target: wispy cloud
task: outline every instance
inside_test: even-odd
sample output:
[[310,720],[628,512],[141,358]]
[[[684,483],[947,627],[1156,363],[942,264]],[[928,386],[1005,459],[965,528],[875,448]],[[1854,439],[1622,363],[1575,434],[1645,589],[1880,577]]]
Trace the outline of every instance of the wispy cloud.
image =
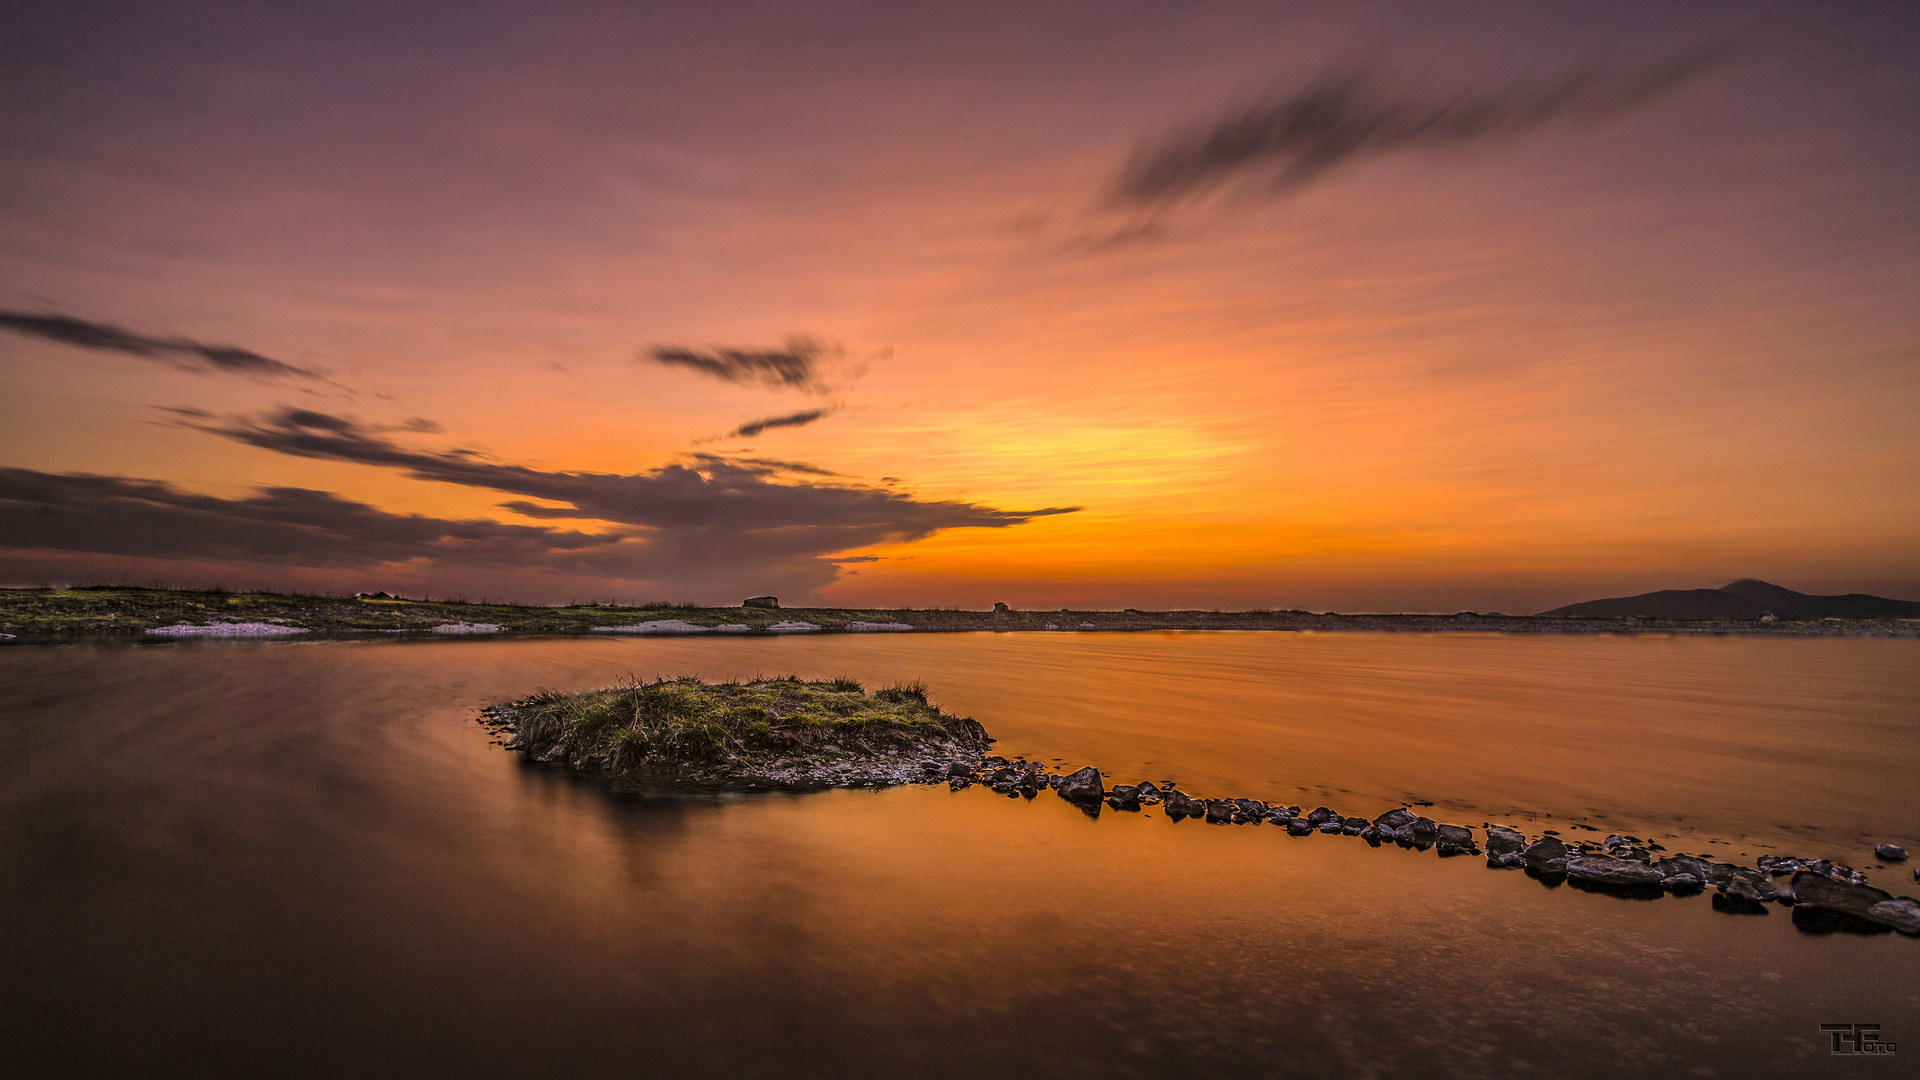
[[0,312],[0,328],[81,348],[136,356],[186,371],[234,373],[261,379],[291,378],[324,381],[322,373],[279,361],[236,346],[204,343],[185,338],[147,336],[104,323],[45,313]]
[[842,357],[845,351],[837,344],[802,335],[788,336],[782,346],[768,348],[734,347],[695,348],[677,345],[653,345],[641,351],[641,358],[662,365],[684,367],[728,382],[818,393],[826,390],[823,374],[824,365]]
[[1650,104],[1726,61],[1733,46],[1717,43],[1692,49],[1658,62],[1630,68],[1591,66],[1533,83],[1468,89],[1442,95],[1422,95],[1390,87],[1374,73],[1364,70],[1326,75],[1298,92],[1191,123],[1167,136],[1140,144],[1110,184],[1104,201],[1112,208],[1158,211],[1197,198],[1229,182],[1247,182],[1276,193],[1296,189],[1351,161],[1402,152],[1452,150],[1521,136],[1560,124],[1589,124],[1613,118]]
[[761,419],[742,424],[723,438],[752,438],[769,430],[802,427],[812,424],[838,411],[834,408],[821,408]]

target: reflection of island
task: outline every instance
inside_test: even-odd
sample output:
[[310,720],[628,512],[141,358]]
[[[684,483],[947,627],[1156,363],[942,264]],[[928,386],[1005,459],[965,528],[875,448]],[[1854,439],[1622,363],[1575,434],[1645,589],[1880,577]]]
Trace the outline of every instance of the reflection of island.
[[1718,589],[1664,590],[1628,597],[1609,598],[1574,604],[1541,613],[1543,617],[1621,618],[1634,617],[1691,620],[1747,620],[1752,619],[1803,620],[1840,619],[1920,618],[1920,602],[1896,600],[1856,593],[1834,596],[1805,594],[1754,579],[1741,579]]

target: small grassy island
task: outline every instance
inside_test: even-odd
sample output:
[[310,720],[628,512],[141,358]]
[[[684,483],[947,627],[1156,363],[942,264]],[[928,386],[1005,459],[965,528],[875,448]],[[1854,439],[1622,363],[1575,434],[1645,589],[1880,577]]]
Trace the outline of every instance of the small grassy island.
[[485,721],[532,761],[657,787],[807,788],[829,786],[876,786],[912,782],[945,782],[949,768],[976,769],[991,740],[978,721],[950,715],[928,701],[924,684],[893,685],[868,694],[858,682],[847,678],[813,681],[792,677],[712,684],[692,678],[664,679],[583,692],[542,691],[520,701],[488,707]]

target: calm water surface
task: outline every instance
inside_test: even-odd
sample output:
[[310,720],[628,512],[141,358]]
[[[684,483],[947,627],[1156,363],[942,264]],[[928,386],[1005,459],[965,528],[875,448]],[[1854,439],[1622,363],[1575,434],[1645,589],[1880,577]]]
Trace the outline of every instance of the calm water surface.
[[[621,1076],[1838,1076],[1920,1075],[1920,941],[1797,932],[1784,908],[1758,918],[1715,914],[1706,898],[1625,901],[1360,841],[1107,813],[1094,821],[1049,795],[1030,802],[941,788],[699,800],[613,798],[489,747],[475,708],[538,688],[601,685],[627,675],[851,675],[869,684],[922,677],[940,703],[985,722],[1004,752],[1096,764],[1119,780],[1176,778],[1189,792],[1328,804],[1367,817],[1409,798],[1434,800],[1437,819],[1568,830],[1575,820],[1745,862],[1764,852],[1834,856],[1901,894],[1904,868],[1874,869],[1873,840],[1920,848],[1920,644],[1912,641],[1255,634],[982,635],[706,640],[211,643],[1,649],[0,889],[0,1075]],[[1821,1022],[1877,1022],[1904,1053],[1883,1062],[1830,1057]]]

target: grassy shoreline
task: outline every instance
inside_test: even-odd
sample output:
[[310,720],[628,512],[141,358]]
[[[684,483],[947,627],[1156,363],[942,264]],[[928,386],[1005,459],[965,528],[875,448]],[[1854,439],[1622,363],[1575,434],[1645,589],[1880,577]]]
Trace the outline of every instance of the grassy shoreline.
[[17,642],[76,637],[127,637],[159,640],[146,632],[180,624],[249,623],[306,631],[302,636],[380,633],[433,633],[528,634],[588,634],[625,631],[689,633],[871,632],[902,624],[917,632],[1030,632],[1190,630],[1353,630],[1426,632],[1741,634],[1776,636],[1920,636],[1920,619],[1829,619],[1813,621],[1692,620],[1475,615],[1309,613],[1304,611],[1010,610],[702,607],[675,605],[579,605],[555,607],[381,598],[345,598],[294,594],[153,589],[115,586],[53,589],[0,589],[0,631]]

